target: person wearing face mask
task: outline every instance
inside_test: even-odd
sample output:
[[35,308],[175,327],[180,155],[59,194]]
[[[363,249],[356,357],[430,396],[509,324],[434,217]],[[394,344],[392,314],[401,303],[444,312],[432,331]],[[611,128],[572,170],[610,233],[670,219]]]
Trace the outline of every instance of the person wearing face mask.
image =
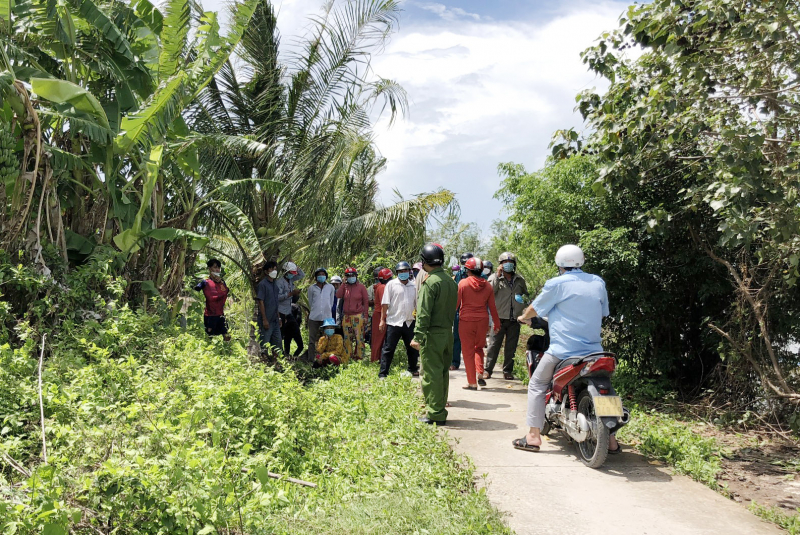
[[331,317],[331,310],[333,306],[335,291],[333,286],[327,282],[328,274],[327,270],[323,267],[318,267],[314,272],[314,279],[315,283],[308,287],[307,294],[309,307],[308,322],[307,320],[309,337],[308,362],[314,362],[316,346],[324,320]]
[[494,293],[496,307],[500,321],[499,329],[491,336],[487,355],[484,379],[490,378],[492,374],[498,358],[501,346],[505,340],[504,352],[503,371],[504,380],[513,380],[514,359],[519,339],[520,325],[516,319],[524,309],[524,297],[528,292],[526,282],[523,277],[516,273],[517,265],[516,255],[509,252],[505,252],[499,256],[499,266],[496,272],[489,277],[488,281],[491,285]]
[[269,261],[264,265],[265,278],[258,283],[256,299],[258,308],[258,319],[262,351],[270,351],[274,360],[277,353],[281,352],[281,328],[278,307],[278,289],[276,283],[278,275],[278,264],[274,261]]
[[[482,279],[488,280],[494,270],[494,266],[492,262],[488,260],[483,260],[483,269],[481,275]],[[488,347],[489,341],[490,333],[494,332],[494,323],[492,318],[490,315],[489,322],[489,329],[487,333],[484,345],[484,349]],[[485,381],[483,378],[483,364],[480,369],[479,376],[479,385],[485,386]],[[485,354],[484,356],[484,363],[485,361]]]
[[482,376],[484,355],[483,349],[491,317],[497,327],[500,323],[495,305],[495,301],[492,288],[482,276],[483,268],[483,263],[480,258],[474,257],[466,261],[465,267],[469,274],[468,278],[462,279],[458,287],[458,305],[460,337],[462,342],[464,362],[468,383],[463,389],[478,390],[478,385],[485,386],[485,380],[476,378],[476,373]]
[[305,273],[292,262],[288,261],[283,266],[284,275],[276,281],[276,285],[278,292],[278,310],[281,323],[281,333],[284,345],[284,355],[291,355],[290,349],[291,343],[294,340],[298,346],[293,356],[297,357],[303,353],[304,347],[300,327],[292,311],[292,300],[300,294],[300,289],[295,287],[295,282],[305,277]]
[[336,296],[343,301],[343,318],[342,325],[344,333],[345,350],[350,358],[361,361],[365,348],[364,331],[369,309],[369,299],[367,289],[358,279],[357,269],[350,267],[345,270],[345,283],[336,291]]
[[206,263],[209,270],[209,278],[201,281],[193,289],[197,291],[203,291],[206,302],[204,313],[204,324],[206,332],[209,336],[217,336],[221,335],[226,342],[230,341],[231,337],[228,333],[228,328],[224,312],[224,308],[229,292],[229,290],[221,275],[221,263],[217,258],[212,258]]
[[381,306],[381,315],[379,321],[379,330],[386,335],[381,354],[379,378],[387,378],[398,342],[402,337],[408,356],[408,368],[402,375],[419,377],[418,365],[419,351],[410,345],[414,336],[417,295],[416,286],[410,279],[411,266],[406,262],[401,262],[396,265],[397,278],[387,283],[382,295]]
[[[337,323],[339,326],[341,322],[342,312],[342,302],[334,294],[334,298],[333,305],[331,311],[331,316]],[[330,282],[333,287],[336,292],[342,284],[342,278],[339,276],[332,276]]]
[[323,334],[317,342],[316,347],[317,353],[315,362],[318,366],[348,364],[349,360],[345,352],[343,338],[341,334],[341,328],[338,326],[333,318],[326,318],[322,324]]
[[373,297],[374,301],[373,311],[371,319],[371,336],[370,340],[371,352],[371,362],[377,362],[381,360],[381,353],[384,345],[385,333],[385,329],[380,329],[382,306],[383,298],[387,284],[392,280],[393,275],[391,270],[387,268],[382,268],[378,274],[378,282],[374,287]]
[[[454,338],[454,342],[452,360],[450,368],[451,371],[459,369],[461,364],[461,344],[459,330],[459,314],[457,310],[453,328]],[[463,280],[468,277],[468,273],[465,267],[466,262],[470,259],[474,257],[474,253],[469,252],[461,254],[459,266],[454,266],[454,280],[457,285]]]

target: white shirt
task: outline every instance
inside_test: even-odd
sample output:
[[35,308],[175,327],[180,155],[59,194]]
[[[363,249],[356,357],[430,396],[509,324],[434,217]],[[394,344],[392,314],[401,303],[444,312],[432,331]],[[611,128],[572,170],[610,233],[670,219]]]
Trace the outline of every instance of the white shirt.
[[382,305],[388,305],[386,321],[388,325],[400,327],[405,323],[409,326],[414,320],[414,312],[416,307],[417,295],[416,285],[411,280],[404,284],[398,279],[393,279],[387,284],[383,294]]
[[321,289],[316,283],[309,286],[308,291],[309,314],[308,319],[315,321],[322,321],[331,317],[331,313],[334,300],[335,289],[331,284],[325,283]]

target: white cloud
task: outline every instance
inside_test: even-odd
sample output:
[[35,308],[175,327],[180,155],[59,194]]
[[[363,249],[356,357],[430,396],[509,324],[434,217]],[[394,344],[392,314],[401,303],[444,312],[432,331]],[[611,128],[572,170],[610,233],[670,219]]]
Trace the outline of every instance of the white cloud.
[[451,8],[439,3],[415,3],[415,5],[423,9],[434,13],[443,19],[448,21],[452,21],[461,18],[469,18],[479,22],[482,18],[480,15],[474,13],[470,13],[460,8]]
[[383,76],[397,80],[408,92],[411,103],[409,117],[389,128],[385,119],[377,127],[377,144],[388,161],[388,170],[380,179],[385,203],[390,201],[394,187],[406,195],[446,187],[456,192],[464,214],[476,214],[474,219],[486,231],[502,207],[491,197],[500,185],[495,168],[499,162],[508,161],[524,163],[531,171],[542,165],[547,155],[550,137],[556,129],[582,125],[580,117],[574,110],[575,96],[579,91],[603,83],[588,71],[578,55],[604,31],[615,28],[624,3],[602,2],[572,8],[546,22],[529,21],[497,22],[442,19],[414,26],[403,26],[382,55],[374,59],[374,70]]

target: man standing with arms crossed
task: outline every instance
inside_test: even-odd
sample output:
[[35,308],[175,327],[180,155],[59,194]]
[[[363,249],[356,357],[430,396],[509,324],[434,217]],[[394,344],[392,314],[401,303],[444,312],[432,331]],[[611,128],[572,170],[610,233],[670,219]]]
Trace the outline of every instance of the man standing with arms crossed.
[[445,425],[447,416],[446,406],[449,386],[449,366],[452,360],[453,342],[453,334],[452,330],[457,306],[457,285],[442,268],[444,261],[444,253],[440,246],[429,244],[422,249],[421,257],[427,277],[422,284],[418,304],[416,326],[411,347],[420,351],[422,363],[422,391],[427,407],[427,415],[419,418],[421,422],[428,424]]

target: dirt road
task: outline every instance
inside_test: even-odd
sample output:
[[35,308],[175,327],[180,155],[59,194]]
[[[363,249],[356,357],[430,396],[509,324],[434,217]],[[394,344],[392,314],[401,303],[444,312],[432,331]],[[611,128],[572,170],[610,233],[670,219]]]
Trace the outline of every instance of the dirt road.
[[463,371],[451,372],[449,413],[447,432],[454,440],[456,449],[469,455],[476,463],[478,477],[485,473],[488,497],[498,508],[508,514],[507,521],[518,535],[553,533],[567,534],[610,533],[617,535],[701,535],[722,534],[777,535],[784,532],[760,520],[743,507],[685,476],[676,475],[667,467],[657,465],[626,447],[621,455],[611,456],[601,469],[593,470],[585,467],[575,456],[573,447],[555,431],[537,454],[512,449],[511,441],[525,434],[526,388],[517,381],[490,379],[487,389],[477,392],[461,390],[467,379]]

